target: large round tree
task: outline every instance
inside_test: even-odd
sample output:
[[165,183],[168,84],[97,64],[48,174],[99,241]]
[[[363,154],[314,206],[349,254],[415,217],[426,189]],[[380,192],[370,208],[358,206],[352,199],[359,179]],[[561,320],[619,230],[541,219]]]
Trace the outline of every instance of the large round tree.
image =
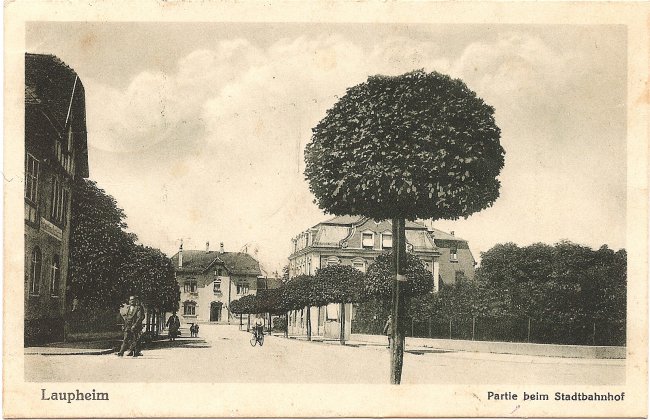
[[[305,148],[306,169],[305,176],[320,208],[334,215],[351,214],[393,220],[395,256],[394,269],[397,281],[403,279],[405,254],[404,221],[417,219],[457,219],[489,207],[498,197],[500,184],[497,178],[504,164],[504,151],[500,144],[500,131],[494,120],[494,109],[482,100],[461,81],[436,72],[429,73],[419,70],[395,77],[373,76],[365,82],[348,89],[346,94],[331,108],[313,130],[312,141]],[[399,281],[393,287],[394,344],[391,354],[391,383],[400,383],[404,341],[404,302],[399,293]]]

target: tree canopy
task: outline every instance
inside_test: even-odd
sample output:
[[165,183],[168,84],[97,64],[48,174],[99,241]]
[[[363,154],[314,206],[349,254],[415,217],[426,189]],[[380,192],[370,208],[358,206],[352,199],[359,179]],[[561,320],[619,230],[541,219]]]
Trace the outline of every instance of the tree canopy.
[[496,179],[504,164],[504,150],[499,143],[500,131],[494,120],[494,109],[485,103],[460,80],[435,72],[429,73],[420,70],[394,77],[372,76],[365,82],[348,89],[346,94],[332,107],[313,130],[312,140],[305,148],[305,176],[320,208],[337,215],[358,214],[378,219],[403,218],[413,220],[417,218],[450,219],[466,217],[491,205],[499,195],[500,182]]
[[[369,265],[366,275],[366,280],[364,286],[364,295],[371,297],[382,299],[390,299],[391,295],[392,285],[394,281],[394,274],[392,271],[392,266],[393,252],[389,251],[378,256],[373,263]],[[415,254],[407,253],[405,272],[406,280],[401,288],[405,296],[416,296],[430,292],[433,288],[433,274],[425,268],[421,260]]]
[[341,265],[333,265],[318,269],[313,282],[313,286],[310,290],[310,302],[315,306],[321,306],[330,303],[348,303],[357,302],[362,299],[364,280],[364,273],[351,266]]
[[157,249],[136,244],[137,235],[126,231],[125,214],[114,199],[92,181],[78,178],[73,184],[73,190],[69,275],[69,298],[77,298],[83,308],[116,308],[131,294],[139,294],[147,306],[163,310],[173,311],[178,308],[179,291],[171,261]]

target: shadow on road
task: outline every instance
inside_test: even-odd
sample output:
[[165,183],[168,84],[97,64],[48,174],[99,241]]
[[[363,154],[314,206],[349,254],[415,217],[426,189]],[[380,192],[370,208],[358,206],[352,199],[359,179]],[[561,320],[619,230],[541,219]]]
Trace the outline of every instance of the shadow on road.
[[147,349],[151,350],[156,349],[187,348],[209,348],[211,347],[204,339],[200,338],[181,338],[174,341],[164,340],[159,340],[151,342],[145,345],[142,349]]

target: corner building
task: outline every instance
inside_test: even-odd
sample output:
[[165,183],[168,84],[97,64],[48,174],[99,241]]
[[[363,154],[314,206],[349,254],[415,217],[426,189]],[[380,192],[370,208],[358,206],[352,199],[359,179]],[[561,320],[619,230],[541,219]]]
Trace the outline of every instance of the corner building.
[[24,240],[24,298],[25,302],[24,333],[25,345],[65,340],[64,324],[69,257],[72,187],[73,180],[78,177],[89,177],[84,87],[78,75],[57,57],[51,55],[25,54],[25,139]]
[[[289,258],[289,278],[302,274],[314,275],[319,268],[339,264],[352,266],[364,272],[377,256],[392,249],[392,222],[388,220],[377,221],[366,217],[352,216],[338,216],[316,225],[304,231],[292,239],[292,252]],[[447,233],[418,222],[407,221],[405,228],[407,250],[420,258],[434,278],[434,292],[438,291],[444,284],[451,285],[461,278],[474,279],[476,263],[466,240],[455,236],[453,232]],[[340,334],[340,324],[338,320],[340,304],[331,304],[321,308],[311,308],[312,331],[314,335],[335,338]],[[306,334],[306,315],[304,310],[292,312],[289,317],[289,332],[298,335]],[[346,337],[350,332],[350,323],[354,316],[354,305],[347,304],[345,312],[353,316],[346,316]]]

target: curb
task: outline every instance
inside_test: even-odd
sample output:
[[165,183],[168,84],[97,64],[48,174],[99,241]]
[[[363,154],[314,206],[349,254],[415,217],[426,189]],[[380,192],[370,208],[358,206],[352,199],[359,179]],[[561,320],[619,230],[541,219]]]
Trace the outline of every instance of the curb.
[[103,349],[84,351],[57,352],[54,352],[47,350],[25,353],[25,355],[32,355],[55,356],[63,356],[86,355],[104,355],[113,353],[116,350],[112,349]]

